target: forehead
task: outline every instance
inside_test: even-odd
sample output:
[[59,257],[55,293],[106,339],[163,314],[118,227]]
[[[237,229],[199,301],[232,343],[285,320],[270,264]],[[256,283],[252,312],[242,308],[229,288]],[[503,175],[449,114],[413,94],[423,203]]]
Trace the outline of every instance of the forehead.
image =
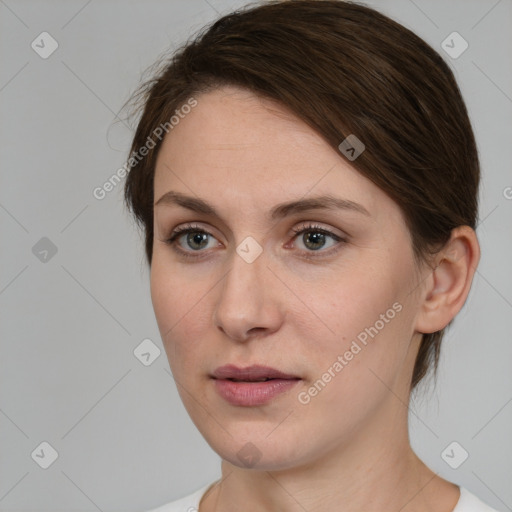
[[331,194],[362,204],[371,213],[380,209],[396,209],[396,205],[376,186],[351,166],[350,162],[305,123],[277,103],[260,97],[246,90],[233,87],[227,87],[196,96],[197,104],[166,136],[159,151],[155,173],[154,198],[156,202],[168,189],[204,198],[215,204],[247,211],[251,209],[268,211],[276,204],[310,196]]
[[169,168],[176,172],[186,169],[190,180],[197,176],[215,183],[219,177],[230,178],[238,182],[243,179],[262,186],[271,179],[275,187],[278,182],[290,185],[291,180],[304,180],[311,185],[334,166],[344,165],[343,160],[316,132],[277,103],[259,97],[246,90],[233,87],[225,87],[196,97],[197,105],[166,135],[158,156],[156,170],[156,182],[172,180],[173,175]]
[[[320,136],[285,108],[269,100],[261,98],[246,90],[230,87],[217,90],[197,96],[197,106],[181,120],[165,138],[161,152],[165,154],[172,153],[176,159],[186,159],[187,163],[193,164],[199,160],[210,167],[218,166],[240,168],[242,162],[254,171],[263,165],[270,168],[308,155],[308,159],[318,158],[320,150],[329,151],[327,144],[322,141]],[[313,148],[316,155],[310,154]],[[281,166],[285,171],[288,166]]]

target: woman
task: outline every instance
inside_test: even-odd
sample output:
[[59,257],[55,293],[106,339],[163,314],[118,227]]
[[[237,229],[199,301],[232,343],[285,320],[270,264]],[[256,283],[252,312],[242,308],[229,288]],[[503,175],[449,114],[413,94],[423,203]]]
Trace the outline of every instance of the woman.
[[409,443],[407,417],[410,393],[437,363],[444,331],[465,303],[480,255],[475,229],[480,171],[474,135],[461,94],[450,69],[433,49],[406,28],[368,7],[339,1],[271,1],[223,17],[175,54],[156,77],[140,90],[143,110],[134,138],[125,192],[126,202],[144,229],[146,253],[151,270],[151,296],[160,333],[181,398],[196,427],[222,459],[222,479],[155,511],[316,511],[489,512],[493,510],[468,491],[438,476],[417,457]]

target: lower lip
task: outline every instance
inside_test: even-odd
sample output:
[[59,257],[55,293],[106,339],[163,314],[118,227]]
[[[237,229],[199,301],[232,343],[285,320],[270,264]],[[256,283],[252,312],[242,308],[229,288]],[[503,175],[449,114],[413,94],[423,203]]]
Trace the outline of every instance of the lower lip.
[[225,379],[215,379],[215,385],[218,392],[226,401],[233,405],[240,406],[256,406],[265,404],[281,393],[289,390],[298,383],[300,379],[276,379],[260,382],[237,382]]

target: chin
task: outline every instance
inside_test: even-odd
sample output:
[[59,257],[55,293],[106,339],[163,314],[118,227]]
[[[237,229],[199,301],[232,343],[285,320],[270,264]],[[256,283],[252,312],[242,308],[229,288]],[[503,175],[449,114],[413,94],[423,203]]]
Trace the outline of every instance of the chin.
[[[306,462],[308,458],[304,452],[304,444],[297,440],[291,439],[289,435],[286,440],[278,435],[273,439],[267,438],[268,429],[263,433],[252,436],[248,435],[240,436],[227,434],[222,436],[222,440],[205,438],[212,449],[225,461],[241,469],[249,469],[261,471],[276,471],[289,469]],[[300,446],[300,452],[297,451]]]

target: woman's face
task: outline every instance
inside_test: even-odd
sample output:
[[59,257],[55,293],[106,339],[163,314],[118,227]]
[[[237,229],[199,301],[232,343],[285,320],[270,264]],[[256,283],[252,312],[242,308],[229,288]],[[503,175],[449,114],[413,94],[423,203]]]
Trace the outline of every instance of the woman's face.
[[[214,450],[233,465],[267,469],[284,469],[307,463],[362,442],[371,445],[374,431],[389,429],[390,443],[394,432],[405,433],[395,425],[406,418],[409,386],[420,335],[414,331],[421,298],[420,274],[414,263],[410,237],[399,207],[373,183],[354,170],[347,159],[329,145],[309,127],[278,106],[241,89],[226,87],[196,97],[197,105],[166,135],[158,157],[155,176],[154,240],[151,273],[151,294],[157,322],[178,390],[191,419]],[[292,377],[257,383],[251,381],[264,374],[238,374],[239,382],[213,377],[217,368],[230,364],[242,369],[255,365],[269,367]],[[172,244],[166,242],[177,228],[191,227],[191,233],[179,233]],[[316,205],[303,203],[327,195],[334,200],[320,199]]]

